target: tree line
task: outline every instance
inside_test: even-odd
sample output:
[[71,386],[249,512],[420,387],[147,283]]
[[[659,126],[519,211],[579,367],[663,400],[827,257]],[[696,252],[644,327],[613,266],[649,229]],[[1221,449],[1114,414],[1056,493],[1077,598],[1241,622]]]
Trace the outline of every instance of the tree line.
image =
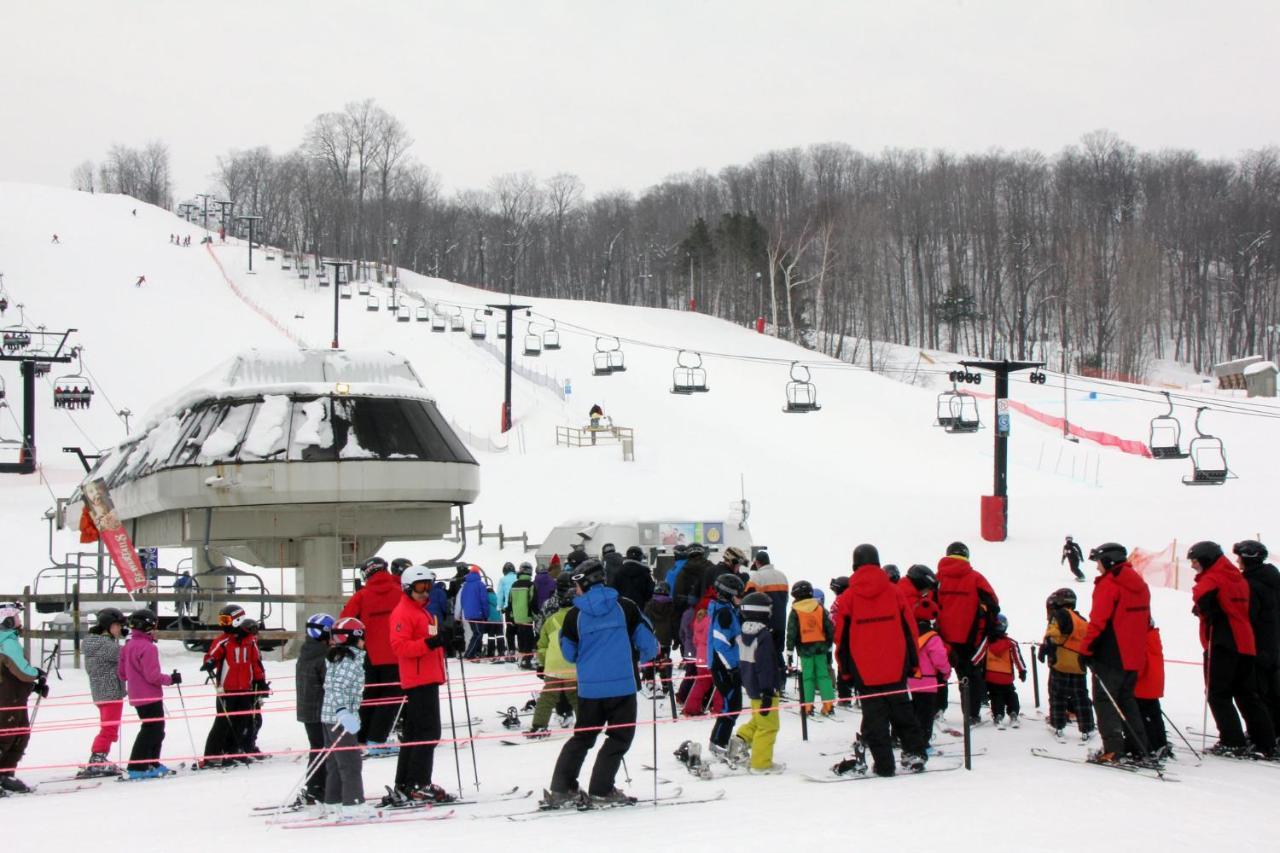
[[566,173],[540,180],[528,173],[500,174],[484,189],[444,194],[434,173],[416,158],[404,124],[369,99],[314,118],[297,149],[281,155],[264,148],[231,151],[219,159],[216,180],[238,211],[257,213],[267,240],[298,250],[387,261],[423,273],[509,293],[705,311],[744,324],[762,316],[775,333],[837,357],[852,358],[860,345],[876,340],[991,357],[1066,359],[1072,371],[1141,378],[1152,358],[1173,358],[1203,371],[1216,361],[1253,353],[1275,359],[1280,327],[1277,280],[1280,249],[1272,236],[1280,220],[1280,149],[1249,150],[1233,160],[1209,160],[1187,150],[1140,151],[1108,131],[1092,132],[1054,156],[1028,151],[958,155],[943,151],[890,150],[871,156],[839,143],[770,151],[743,165],[673,176],[639,194],[614,191],[588,196],[580,178]]

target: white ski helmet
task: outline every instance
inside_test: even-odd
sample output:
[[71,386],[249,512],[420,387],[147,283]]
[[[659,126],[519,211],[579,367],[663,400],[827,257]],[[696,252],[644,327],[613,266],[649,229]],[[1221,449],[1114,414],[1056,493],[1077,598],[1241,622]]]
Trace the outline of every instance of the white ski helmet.
[[436,578],[435,572],[424,566],[413,566],[404,570],[400,577],[402,587],[406,594],[411,593],[414,585],[424,581],[434,585]]

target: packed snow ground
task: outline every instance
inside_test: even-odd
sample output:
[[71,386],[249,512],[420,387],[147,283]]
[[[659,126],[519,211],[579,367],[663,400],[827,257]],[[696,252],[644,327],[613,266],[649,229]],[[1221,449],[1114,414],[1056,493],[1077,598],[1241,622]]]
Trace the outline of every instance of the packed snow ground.
[[[1274,419],[1223,412],[1205,413],[1205,429],[1224,438],[1236,479],[1219,488],[1184,488],[1187,462],[1156,462],[1091,445],[1062,442],[1058,431],[1012,415],[1010,541],[990,545],[979,538],[978,496],[991,490],[991,431],[950,436],[933,426],[936,394],[948,383],[924,363],[926,388],[839,365],[793,346],[700,314],[534,299],[536,316],[556,318],[563,348],[528,362],[573,386],[568,400],[518,377],[514,405],[518,427],[505,453],[480,453],[484,491],[467,518],[540,537],[563,519],[600,517],[724,517],[744,476],[752,531],[792,581],[805,577],[818,585],[848,570],[850,549],[860,541],[875,542],[886,562],[935,564],[947,542],[963,538],[1001,596],[1015,639],[1039,639],[1046,593],[1071,580],[1057,560],[1063,534],[1074,534],[1086,547],[1109,539],[1151,549],[1203,539],[1271,538],[1277,473]],[[7,546],[0,590],[18,590],[49,562],[50,543],[42,513],[81,478],[78,461],[57,451],[65,444],[104,449],[125,437],[120,407],[140,414],[240,348],[329,343],[333,293],[256,254],[251,277],[244,243],[200,247],[200,229],[131,199],[4,183],[0,188],[0,268],[11,303],[23,303],[30,325],[74,326],[99,393],[91,410],[68,413],[51,408],[51,385],[42,382],[38,425],[41,477],[0,477],[0,528]],[[1267,804],[1280,781],[1277,768],[1219,762],[1175,764],[1178,784],[1032,758],[1032,745],[1083,754],[1084,747],[1057,747],[1033,715],[1030,683],[1020,688],[1028,719],[1018,731],[977,730],[974,771],[819,787],[799,778],[836,760],[818,755],[851,741],[857,717],[813,725],[808,744],[800,742],[798,717],[785,715],[776,755],[790,770],[782,777],[695,781],[670,756],[682,739],[706,740],[706,721],[641,725],[629,759],[634,794],[651,791],[652,779],[638,768],[652,759],[655,729],[661,774],[692,795],[723,787],[725,801],[647,814],[646,810],[562,818],[585,832],[616,830],[621,849],[737,843],[793,844],[802,825],[817,845],[851,837],[873,849],[908,843],[1052,850],[1072,840],[1109,850],[1142,842],[1160,849],[1272,849],[1279,822]],[[285,797],[302,766],[283,758],[248,770],[17,801],[0,804],[36,821],[55,821],[71,807],[102,833],[135,831],[144,808],[149,832],[189,836],[194,820],[286,850],[315,845],[314,834],[269,830],[246,810]],[[426,322],[399,323],[357,295],[342,304],[342,344],[351,349],[388,349],[409,357],[448,417],[480,436],[497,435],[502,366],[461,333],[431,333]],[[498,711],[527,699],[539,682],[504,665],[468,669],[471,710],[486,720],[475,754],[483,792],[546,785],[560,741],[512,748],[499,745]],[[1165,709],[1179,726],[1200,726],[1202,702],[1195,624],[1186,592],[1153,589],[1153,608],[1170,659],[1169,670]],[[33,768],[84,760],[93,731],[83,698],[85,679],[67,666],[46,707],[25,764]],[[1140,441],[1161,406],[1151,396],[1070,376],[1068,398],[1072,422]],[[519,810],[529,804],[467,805],[449,822],[360,829],[361,841],[395,844],[424,831],[434,843],[516,844],[530,836],[503,819],[471,824],[470,816]],[[636,462],[624,462],[618,447],[556,448],[554,426],[582,424],[593,402],[636,434]],[[306,741],[293,719],[290,662],[269,664],[276,689],[260,741],[267,750],[294,750]],[[506,297],[404,272],[404,288],[429,300],[472,309]],[[197,682],[198,657],[165,644],[164,661],[183,670],[197,749],[207,731],[211,698]],[[783,414],[783,390],[793,358],[811,365],[823,410],[807,415]],[[669,394],[678,347],[703,351],[710,393],[687,397]],[[628,372],[594,378],[590,362],[597,334],[623,337]],[[1051,372],[1048,386],[1014,382],[1013,398],[1053,415],[1062,413],[1061,376]],[[422,558],[452,552],[440,543],[398,543],[382,553]],[[168,724],[166,758],[191,754],[186,727],[179,719]],[[368,761],[365,786],[372,792],[391,780],[393,761]],[[437,751],[436,781],[456,789],[452,749]],[[468,550],[491,573],[519,551]],[[58,557],[79,547],[70,533],[57,533],[51,550]],[[17,415],[17,371],[5,366],[2,374]],[[0,437],[17,432],[8,412],[0,410]],[[168,234],[193,235],[190,249],[168,245]],[[66,770],[30,769],[29,780],[65,775]],[[915,364],[915,352],[893,348],[895,363]],[[463,786],[471,786],[471,758],[461,753]],[[268,584],[288,588],[288,578],[269,570]],[[1193,411],[1180,406],[1186,444]],[[526,329],[521,318],[515,328],[517,353]],[[0,326],[18,322],[12,306]],[[1234,402],[1208,393],[1209,405]],[[165,551],[165,566],[185,554]]]

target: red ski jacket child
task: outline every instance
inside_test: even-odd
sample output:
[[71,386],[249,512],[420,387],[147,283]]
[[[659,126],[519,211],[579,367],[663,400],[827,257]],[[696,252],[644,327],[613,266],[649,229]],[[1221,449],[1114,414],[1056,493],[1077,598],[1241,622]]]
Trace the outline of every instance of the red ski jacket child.
[[1164,691],[1164,665],[1162,641],[1159,629],[1151,625],[1147,633],[1146,644],[1146,656],[1143,667],[1139,672],[1133,695],[1138,699],[1153,700],[1162,698]]
[[1026,668],[1020,648],[1016,642],[1007,636],[1001,636],[992,639],[979,648],[972,661],[975,666],[981,665],[985,662],[985,681],[990,684],[1005,685],[1013,684],[1015,672],[1020,680],[1025,680]]
[[224,692],[245,692],[251,690],[254,683],[266,680],[257,639],[252,635],[225,634],[213,643],[204,658],[204,663],[214,663],[214,676]]

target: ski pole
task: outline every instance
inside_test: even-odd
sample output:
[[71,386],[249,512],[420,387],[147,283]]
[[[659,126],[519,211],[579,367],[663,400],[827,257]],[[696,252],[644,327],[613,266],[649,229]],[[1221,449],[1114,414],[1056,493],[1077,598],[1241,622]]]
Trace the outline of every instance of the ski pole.
[[[1095,672],[1093,673],[1094,683],[1100,686],[1112,706],[1116,711],[1134,741],[1142,751],[1143,757],[1151,762],[1151,756],[1145,745],[1145,739],[1139,736],[1120,707],[1100,676]],[[1158,776],[1163,779],[1163,773],[1159,768],[1152,766]]]
[[1210,624],[1208,645],[1204,654],[1205,683],[1202,716],[1202,725],[1201,729],[1202,743],[1201,749],[1206,750],[1207,738],[1208,695],[1211,678],[1211,665],[1212,659],[1208,651],[1212,647],[1213,639],[1213,628]]
[[658,738],[657,734],[658,724],[657,693],[656,689],[652,695],[653,740],[653,773],[654,803],[656,808],[658,797],[658,773],[657,769],[658,757]]
[[473,726],[469,706],[469,696],[465,673],[465,661],[464,656],[461,652],[459,658],[464,702],[464,709],[467,719],[468,738],[473,766],[473,777],[476,790],[479,791],[478,772]]
[[463,799],[463,793],[461,779],[459,749],[451,683],[451,679],[447,669],[448,658],[446,654],[444,661],[445,665],[446,685],[450,716],[452,738],[459,795],[459,799]]
[[625,756],[622,759],[622,765],[624,772],[626,784],[631,784],[633,780],[632,779],[629,773],[629,769],[627,767]]
[[180,701],[180,705],[182,709],[184,721],[188,735],[193,760],[197,760],[198,753],[196,749],[193,735],[183,693],[181,689],[181,684],[175,685]]
[[800,706],[800,710],[802,737],[802,741],[808,741],[808,716],[804,699],[804,687],[803,664],[796,672],[798,690],[801,702]]
[[[334,743],[316,752],[315,756],[309,761],[301,779],[293,785],[285,800],[278,806],[275,812],[278,815],[294,801],[298,792],[303,789],[327,759],[328,755],[338,747],[339,739],[335,739]],[[329,734],[336,734],[341,727],[341,723],[335,723]]]
[[1192,746],[1184,735],[1162,709],[1161,713],[1164,718],[1174,729],[1180,738],[1188,747],[1198,760],[1202,760],[1201,754]]

